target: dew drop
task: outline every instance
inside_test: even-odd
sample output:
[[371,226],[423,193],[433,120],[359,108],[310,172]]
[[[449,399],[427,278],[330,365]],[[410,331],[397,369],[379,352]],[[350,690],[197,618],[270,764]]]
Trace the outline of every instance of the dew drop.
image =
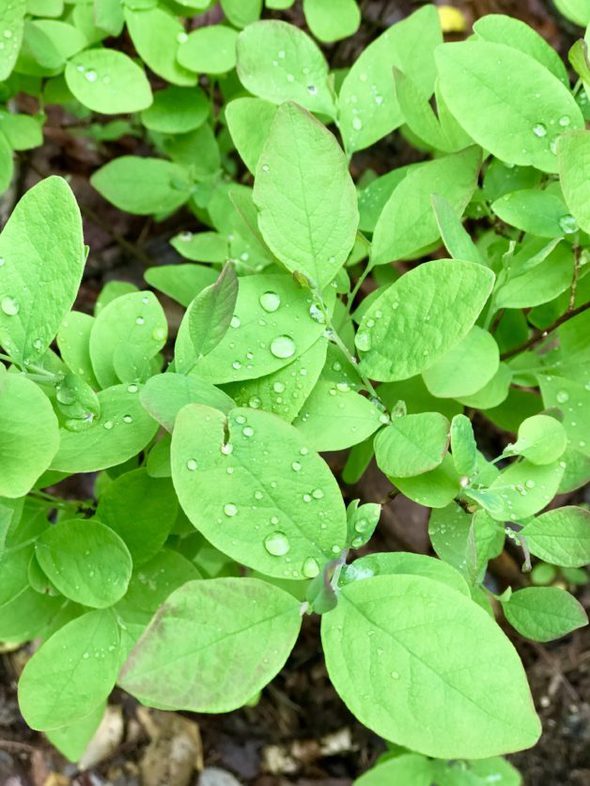
[[570,125],[570,117],[566,115],[563,115],[563,116],[559,118],[559,125],[562,127],[566,127]]
[[188,40],[188,34],[185,32],[179,32],[176,37],[176,39],[179,44],[183,44],[187,42]]
[[229,503],[224,505],[223,510],[224,514],[229,517],[233,517],[238,513],[238,509],[236,505],[232,503]]
[[232,362],[232,367],[235,371],[236,370],[240,369],[242,365],[240,361],[238,360],[236,360]]
[[135,321],[137,325],[143,325],[145,324],[145,320],[142,316],[138,316]]
[[562,216],[559,220],[559,225],[562,231],[566,234],[570,234],[575,233],[578,229],[578,225],[576,219],[570,214]]
[[532,130],[534,135],[540,138],[545,137],[547,133],[547,127],[542,123],[538,123],[534,125]]
[[97,75],[95,71],[91,69],[89,69],[89,70],[85,72],[85,76],[86,80],[93,83],[97,80]]
[[7,296],[2,299],[0,303],[0,307],[5,315],[10,316],[14,316],[18,314],[20,308],[18,303],[13,297]]
[[368,332],[361,331],[357,333],[355,341],[357,348],[362,351],[366,351],[370,350],[371,346],[371,338]]
[[104,422],[103,426],[106,430],[110,430],[113,428],[114,424],[112,420],[108,420]]
[[239,328],[241,324],[240,318],[234,315],[231,320],[230,322],[230,326],[235,329],[235,328]]
[[256,396],[254,396],[249,399],[248,404],[249,408],[257,409],[261,407],[262,403],[261,399]]
[[225,455],[230,455],[233,451],[233,445],[230,443],[226,443],[221,446],[221,453]]
[[392,671],[391,674],[392,679],[397,680],[401,677],[400,676],[399,672],[395,671]]
[[133,418],[131,415],[125,414],[122,419],[124,423],[129,424],[133,422]]
[[308,557],[304,562],[302,568],[302,572],[305,577],[310,578],[314,578],[320,573],[320,568],[317,560],[312,557]]
[[556,399],[558,403],[565,403],[569,400],[569,396],[568,392],[564,390],[559,390],[556,395]]
[[300,471],[302,466],[300,462],[296,461],[294,461],[291,465],[292,470],[296,472]]
[[278,358],[284,359],[292,357],[296,351],[296,347],[295,343],[291,337],[287,335],[281,335],[272,340],[270,347],[270,350],[273,355]]
[[275,531],[267,536],[264,541],[264,545],[269,554],[273,556],[283,556],[289,552],[290,546],[288,539],[284,533],[280,531]]
[[284,383],[278,381],[274,383],[273,384],[273,391],[277,393],[281,393],[285,391],[285,387]]
[[312,495],[314,499],[321,499],[324,497],[324,493],[321,489],[317,488],[312,491]]
[[187,469],[190,471],[194,471],[197,469],[198,465],[196,460],[194,459],[189,459],[186,464]]
[[362,129],[362,122],[360,118],[356,116],[352,119],[352,126],[354,130],[359,131]]
[[4,266],[5,262],[5,259],[2,257],[0,257],[0,267]]
[[251,426],[247,426],[243,428],[242,432],[245,437],[249,438],[253,436],[254,434],[254,430]]
[[261,306],[266,312],[271,313],[276,312],[279,308],[281,304],[280,294],[272,291],[267,291],[260,295],[259,302]]
[[127,390],[129,393],[134,394],[138,392],[138,385],[134,384],[130,384],[127,388]]

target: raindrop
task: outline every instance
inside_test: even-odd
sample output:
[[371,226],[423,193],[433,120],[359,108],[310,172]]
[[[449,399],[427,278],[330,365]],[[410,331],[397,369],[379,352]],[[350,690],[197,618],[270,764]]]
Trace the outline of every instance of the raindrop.
[[302,568],[302,572],[305,577],[310,578],[314,578],[320,573],[320,568],[317,560],[312,557],[308,557],[304,562]]
[[559,225],[562,230],[565,234],[570,234],[575,233],[578,229],[577,221],[572,215],[568,214],[563,216],[559,219]]
[[534,480],[528,479],[530,480],[526,480],[525,485],[526,487],[530,489],[534,488],[536,484]]
[[312,491],[312,495],[314,499],[322,499],[324,496],[324,492],[320,489],[318,488]]
[[352,126],[354,130],[359,131],[362,129],[362,122],[360,118],[355,116],[352,121]]
[[13,298],[9,296],[2,298],[0,306],[4,314],[8,316],[13,316],[18,314],[19,310],[19,303]]
[[294,82],[294,78],[293,74],[289,74],[291,73],[287,74],[287,81],[291,83]]
[[187,42],[188,38],[188,34],[185,32],[179,32],[176,37],[176,39],[179,44],[183,44]]
[[186,464],[188,470],[190,471],[194,471],[196,470],[198,465],[196,460],[194,459],[189,459]]
[[296,461],[295,461],[291,464],[292,470],[297,472],[300,471],[302,466],[300,462]]
[[281,300],[279,295],[275,292],[271,291],[267,291],[260,295],[259,302],[261,306],[266,312],[271,313],[276,312],[279,308],[281,304]]
[[127,391],[132,394],[137,393],[139,388],[138,389],[138,385],[134,384],[131,384],[127,387]]
[[262,403],[260,398],[255,396],[254,396],[249,399],[248,405],[250,408],[257,409],[261,407]]
[[2,267],[5,263],[5,259],[2,257],[0,257],[0,267]]
[[274,392],[279,393],[281,393],[285,391],[285,387],[284,383],[278,381],[274,383],[273,384],[273,388]]
[[295,343],[291,337],[287,335],[281,335],[272,340],[270,347],[270,350],[273,355],[278,358],[284,359],[292,357],[296,351],[296,347]]
[[192,240],[193,234],[192,232],[188,231],[184,231],[179,234],[179,240],[183,242],[188,242]]
[[33,348],[37,350],[40,350],[42,347],[42,343],[41,339],[38,338],[33,341]]
[[566,115],[563,115],[563,116],[559,118],[559,125],[562,127],[566,127],[570,125],[570,117]]
[[371,338],[369,332],[358,332],[356,336],[355,342],[358,349],[362,351],[366,351],[370,350],[371,346]]
[[288,539],[284,533],[280,531],[275,531],[267,536],[264,541],[264,545],[269,554],[276,556],[284,556],[290,549],[290,545]]
[[112,420],[108,420],[104,422],[103,426],[106,430],[110,430],[113,428],[114,424]]
[[145,319],[141,316],[138,316],[135,321],[137,325],[142,325],[145,323]]
[[233,517],[234,516],[238,513],[238,509],[236,505],[232,503],[229,503],[224,505],[223,510],[224,514],[229,517]]
[[307,89],[310,94],[314,96],[317,95],[317,88],[315,85],[311,84],[307,86]]
[[547,127],[542,123],[538,123],[534,125],[532,130],[534,135],[540,138],[545,137],[547,133]]
[[270,168],[268,164],[263,164],[262,167],[262,171],[265,171],[263,172],[268,173],[270,170]]
[[133,420],[132,416],[127,414],[128,415],[124,415],[122,419],[124,423],[129,424],[133,422]]
[[556,395],[556,399],[558,403],[565,403],[569,400],[569,396],[568,392],[564,390],[559,390]]
[[239,360],[236,360],[232,362],[232,367],[235,371],[236,370],[240,369],[242,364],[241,363]]
[[310,495],[306,493],[306,494],[303,495],[303,501],[307,503],[311,502],[312,498],[311,495]]
[[321,309],[318,305],[314,303],[309,307],[309,313],[312,319],[320,324],[325,324],[325,316]]
[[392,671],[391,674],[392,679],[397,680],[400,678],[400,674],[396,671]]
[[236,316],[233,316],[230,322],[230,326],[233,328],[239,328],[241,324],[240,318]]
[[254,434],[254,430],[251,426],[246,426],[242,431],[243,435],[248,438],[252,437]]
[[307,455],[309,452],[308,448],[304,447],[302,447],[299,452],[301,456]]
[[95,71],[91,69],[89,69],[89,70],[85,72],[85,77],[87,81],[91,82],[95,82],[97,79],[97,75]]
[[225,455],[230,455],[233,451],[233,445],[230,443],[226,443],[228,444],[223,444],[221,447],[221,453]]

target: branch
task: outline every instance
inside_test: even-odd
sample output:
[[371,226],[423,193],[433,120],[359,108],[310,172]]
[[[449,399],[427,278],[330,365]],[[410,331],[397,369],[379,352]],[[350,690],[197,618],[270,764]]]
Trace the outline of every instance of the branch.
[[501,360],[506,360],[527,350],[536,345],[550,333],[554,331],[563,324],[584,312],[590,308],[590,301],[574,309],[565,313],[560,317],[548,328],[544,330],[535,329],[532,336],[526,341],[514,348],[506,352],[501,355]]

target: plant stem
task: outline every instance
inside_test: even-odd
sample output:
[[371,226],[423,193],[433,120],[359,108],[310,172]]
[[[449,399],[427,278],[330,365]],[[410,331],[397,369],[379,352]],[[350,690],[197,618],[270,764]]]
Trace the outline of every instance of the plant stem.
[[526,341],[514,348],[506,352],[501,355],[501,360],[506,360],[515,356],[535,346],[549,334],[571,319],[590,309],[590,301],[574,309],[569,311],[562,315],[548,328],[544,330],[535,329],[533,335]]

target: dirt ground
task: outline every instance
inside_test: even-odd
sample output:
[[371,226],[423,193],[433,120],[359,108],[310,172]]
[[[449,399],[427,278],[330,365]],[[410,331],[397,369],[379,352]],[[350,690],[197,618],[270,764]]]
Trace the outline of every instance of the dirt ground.
[[[318,619],[309,618],[290,660],[256,705],[227,715],[211,716],[146,711],[126,694],[115,692],[95,746],[82,771],[65,761],[42,736],[29,730],[20,716],[16,700],[16,680],[28,655],[27,650],[0,655],[0,786],[287,786],[347,786],[373,763],[383,749],[383,742],[362,727],[347,711],[328,681],[321,653]],[[85,234],[91,253],[77,308],[90,312],[103,283],[116,277],[141,285],[143,271],[150,265],[178,261],[166,240],[181,228],[196,228],[194,219],[182,211],[164,223],[122,214],[100,199],[87,183],[88,176],[104,162],[117,155],[148,153],[143,141],[130,136],[113,143],[94,145],[74,132],[74,120],[50,108],[44,148],[22,156],[16,186],[0,208],[4,218],[20,194],[42,176],[52,173],[69,173],[85,219]],[[555,644],[537,645],[514,639],[526,666],[537,707],[543,721],[544,735],[535,749],[511,757],[524,776],[526,786],[590,786],[590,631],[585,629]],[[449,3],[463,10],[468,24],[488,12],[506,13],[529,22],[565,56],[579,32],[557,16],[549,0],[458,0]],[[410,550],[427,553],[426,509],[399,496],[386,505],[373,548]],[[335,67],[347,66],[380,31],[423,3],[406,0],[363,0],[363,25],[354,39],[326,48],[327,57]],[[395,135],[353,158],[355,175],[370,167],[381,173],[407,162],[416,154]],[[345,496],[370,501],[383,501],[390,487],[378,472],[370,470],[355,489],[344,489]],[[499,586],[522,581],[515,555],[508,551],[490,567]],[[71,480],[62,491],[73,496],[89,494],[89,477]],[[181,311],[169,300],[165,304],[171,325],[178,324]],[[492,447],[499,437],[487,424],[479,433]],[[343,467],[343,454],[327,457],[336,473]],[[296,24],[302,19],[299,1],[290,16]],[[22,109],[36,109],[28,100],[22,100]],[[590,589],[581,599],[590,607]]]

